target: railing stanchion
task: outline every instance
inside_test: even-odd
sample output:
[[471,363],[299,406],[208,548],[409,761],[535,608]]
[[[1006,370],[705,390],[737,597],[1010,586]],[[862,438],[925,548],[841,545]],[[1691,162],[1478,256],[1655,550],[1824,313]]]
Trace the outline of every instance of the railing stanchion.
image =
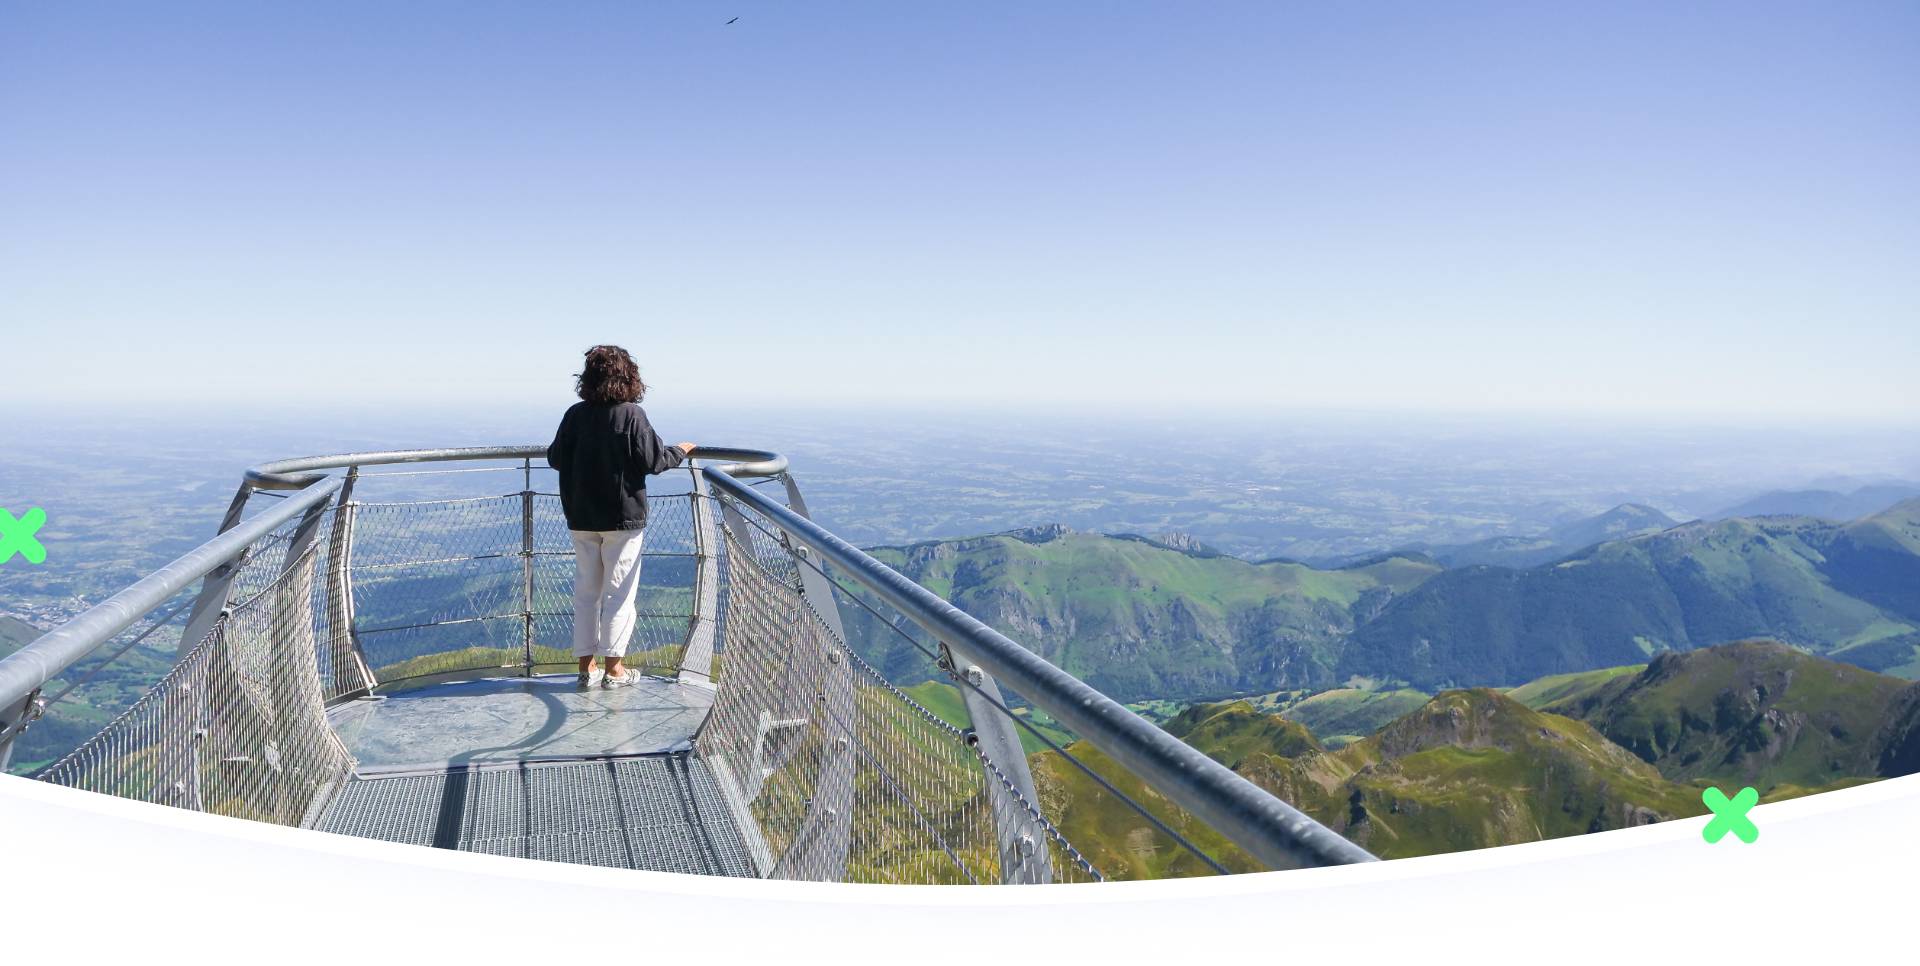
[[691,516],[696,568],[692,615],[676,675],[681,682],[712,687],[712,661],[716,637],[719,600],[719,579],[718,540],[709,486],[697,470],[692,471]]
[[[940,644],[943,667],[956,681],[971,723],[970,738],[982,758],[983,782],[993,803],[993,815],[999,851],[1002,884],[1044,884],[1052,881],[1050,858],[1045,846],[1044,830],[1014,797],[1015,793],[1034,803],[1040,801],[1016,727],[995,679],[979,666],[956,659],[945,641]],[[997,767],[1013,788],[1003,787],[989,769]]]
[[[351,497],[359,475],[359,466],[351,466],[346,473],[335,508],[335,516],[329,537],[327,587],[326,594],[329,622],[328,660],[335,693],[327,697],[330,701],[362,696],[370,693],[377,683],[367,663],[357,629],[351,569],[355,517],[359,503]],[[341,684],[348,681],[356,682],[351,687]]]
[[523,676],[531,677],[534,666],[533,644],[534,638],[533,596],[534,592],[534,567],[533,560],[534,538],[533,516],[534,494],[531,487],[531,458],[523,459],[523,470],[524,488],[521,494],[522,502],[522,542],[521,549],[523,580]]

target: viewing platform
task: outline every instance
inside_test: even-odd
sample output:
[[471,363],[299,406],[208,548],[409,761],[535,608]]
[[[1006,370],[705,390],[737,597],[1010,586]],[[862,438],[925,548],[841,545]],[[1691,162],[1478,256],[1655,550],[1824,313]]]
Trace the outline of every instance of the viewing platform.
[[[164,629],[179,640],[175,665],[126,711],[35,778],[158,804],[394,842],[571,863],[707,875],[910,884],[1099,882],[1103,874],[1044,810],[1021,731],[1164,836],[1151,847],[1186,849],[1217,872],[1222,865],[1076,756],[1083,743],[1175,804],[1272,869],[1372,860],[1363,850],[813,523],[785,458],[763,451],[706,448],[651,497],[636,626],[626,662],[647,676],[632,688],[579,687],[571,651],[573,552],[541,446],[344,454],[282,461],[248,470],[217,537],[0,662],[0,766],[18,733],[57,709],[65,690],[44,693],[66,668],[96,652],[117,655]],[[848,635],[843,609],[859,612],[858,630],[925,657],[913,681],[944,681],[959,694],[964,716],[936,714],[879,673]],[[1078,741],[1063,747],[1013,711],[1021,704],[1043,712]]]

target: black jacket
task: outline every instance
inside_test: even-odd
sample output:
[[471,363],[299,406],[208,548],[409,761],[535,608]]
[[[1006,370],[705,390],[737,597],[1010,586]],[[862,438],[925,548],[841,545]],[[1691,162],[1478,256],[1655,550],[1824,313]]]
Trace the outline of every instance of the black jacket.
[[642,408],[633,403],[603,404],[582,401],[568,409],[547,452],[547,462],[559,472],[559,490],[567,524],[570,530],[591,531],[633,530],[644,526],[647,519],[645,482],[648,475],[661,473],[681,465],[686,457],[681,449],[664,443],[651,426]]

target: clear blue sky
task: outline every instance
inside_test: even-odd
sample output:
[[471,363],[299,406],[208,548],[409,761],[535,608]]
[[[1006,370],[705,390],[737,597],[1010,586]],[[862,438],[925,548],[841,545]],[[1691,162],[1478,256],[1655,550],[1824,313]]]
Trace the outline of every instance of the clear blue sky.
[[523,402],[562,400],[580,348],[617,340],[639,354],[658,401],[902,405],[1331,407],[1885,421],[1920,408],[1920,3],[1121,3],[8,3],[0,6],[0,313],[7,363],[0,402],[139,394],[148,398]]

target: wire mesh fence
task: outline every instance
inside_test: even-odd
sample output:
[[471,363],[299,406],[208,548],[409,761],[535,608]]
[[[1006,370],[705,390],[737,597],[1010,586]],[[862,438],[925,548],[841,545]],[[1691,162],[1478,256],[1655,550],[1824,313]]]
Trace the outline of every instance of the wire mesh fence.
[[[179,656],[187,650],[182,644],[198,594],[197,586],[181,590],[130,627],[100,645],[95,651],[64,669],[42,688],[43,709],[14,735],[9,774],[36,775],[83,743],[145,695],[171,668]],[[286,569],[286,551],[300,523],[296,518],[257,540],[230,566],[229,599],[237,605],[251,600],[265,590]]]
[[276,577],[227,614],[148,693],[81,746],[40,773],[43,780],[88,790],[231,816],[291,825],[301,824],[349,772],[351,758],[328,724],[315,660],[316,642],[327,634],[328,616],[314,607],[317,548],[310,546]]
[[[529,491],[501,496],[398,502],[359,502],[342,509],[353,516],[349,582],[353,591],[354,633],[372,676],[383,685],[463,673],[514,670],[526,674],[572,667],[574,548],[556,494]],[[694,576],[698,560],[688,493],[652,498],[640,576],[639,609],[628,661],[645,673],[671,675],[677,671],[694,610]]]
[[[859,734],[881,736],[911,734],[916,726],[929,723],[969,745],[995,794],[984,806],[991,823],[948,814],[942,827],[938,809],[919,804],[912,810],[925,835],[944,843],[944,864],[924,849],[906,876],[924,881],[929,861],[949,878],[932,881],[969,881],[997,843],[1002,881],[1078,881],[1082,879],[1152,879],[1256,871],[1265,867],[1141,779],[1009,692],[987,693],[953,667],[940,643],[846,574],[837,578],[806,556],[793,554],[772,523],[736,501],[725,498],[742,530],[753,535],[753,560],[778,553],[786,571],[817,570],[836,602],[830,607],[849,630],[845,649],[867,685],[890,692],[896,700],[863,705],[864,710],[889,712],[887,719],[861,721]],[[995,762],[962,730],[975,712],[976,700],[1012,722],[1027,760]],[[901,798],[918,802],[938,793],[916,792],[902,783]],[[892,822],[872,825],[875,836],[901,825],[896,815]],[[1010,777],[1016,763],[1030,773],[1030,784]],[[868,867],[874,881],[890,881],[884,868]],[[742,606],[743,593],[730,587],[729,606]],[[729,554],[744,555],[730,530]],[[878,854],[900,856],[899,848],[887,848]],[[907,719],[902,709],[912,709],[918,719]]]
[[892,686],[833,633],[788,580],[762,562],[777,544],[761,541],[750,547],[730,529],[725,533],[725,664],[713,712],[694,747],[718,779],[738,824],[751,830],[749,847],[763,875],[779,878],[905,884],[982,884],[1006,881],[1000,830],[1009,822],[1005,801],[1028,813],[1020,818],[1044,830],[1044,841],[1026,842],[1031,858],[1048,872],[1028,881],[1093,881],[1100,876],[956,727]]

